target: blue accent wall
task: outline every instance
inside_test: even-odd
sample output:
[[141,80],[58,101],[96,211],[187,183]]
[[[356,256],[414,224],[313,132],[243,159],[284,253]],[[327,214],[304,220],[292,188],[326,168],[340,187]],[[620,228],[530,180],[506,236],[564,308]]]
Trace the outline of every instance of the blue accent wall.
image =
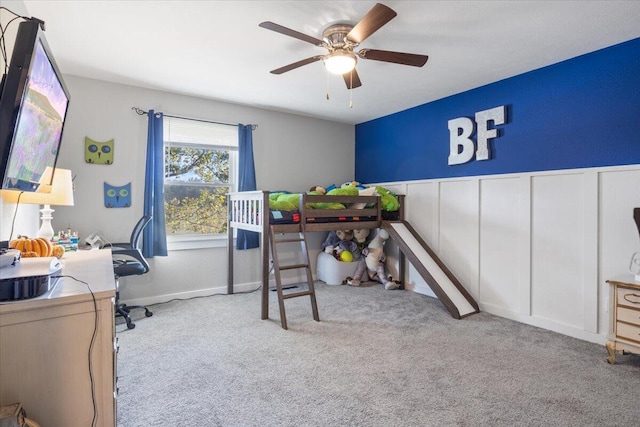
[[[355,133],[355,179],[363,183],[384,182],[539,171],[632,164],[640,164],[640,37],[630,41],[419,106],[357,125]],[[448,120],[460,117],[474,118],[474,113],[502,105],[507,105],[507,124],[496,126],[500,137],[490,140],[491,159],[448,166],[449,139]]]

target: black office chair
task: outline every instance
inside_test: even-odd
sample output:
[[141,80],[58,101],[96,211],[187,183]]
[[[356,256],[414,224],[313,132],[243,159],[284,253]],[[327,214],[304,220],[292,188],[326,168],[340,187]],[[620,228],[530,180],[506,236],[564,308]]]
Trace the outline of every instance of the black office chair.
[[124,317],[128,329],[134,329],[136,324],[131,321],[130,310],[138,308],[145,309],[145,317],[150,317],[154,314],[147,307],[134,305],[130,306],[119,302],[119,278],[126,276],[146,274],[150,269],[139,248],[139,244],[144,228],[148,225],[153,217],[146,215],[141,218],[135,226],[132,232],[129,243],[109,243],[103,246],[103,248],[111,248],[112,252],[114,273],[116,285],[116,297],[115,306],[116,316]]

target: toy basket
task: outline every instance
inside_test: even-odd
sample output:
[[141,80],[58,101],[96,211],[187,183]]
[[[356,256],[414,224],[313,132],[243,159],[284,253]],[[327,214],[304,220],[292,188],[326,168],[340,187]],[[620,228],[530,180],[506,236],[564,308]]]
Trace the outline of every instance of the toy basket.
[[318,256],[317,263],[317,279],[322,281],[329,285],[341,285],[347,277],[353,277],[356,270],[358,262],[344,262],[336,260],[333,256],[322,251]]

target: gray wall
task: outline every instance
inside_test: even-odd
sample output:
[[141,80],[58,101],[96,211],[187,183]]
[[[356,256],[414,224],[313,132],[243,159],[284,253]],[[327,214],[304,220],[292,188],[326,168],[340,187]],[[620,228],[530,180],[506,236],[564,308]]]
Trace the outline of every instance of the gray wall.
[[[143,201],[147,123],[146,116],[139,116],[130,108],[134,106],[147,110],[153,109],[167,114],[233,123],[258,124],[254,134],[254,153],[258,188],[303,191],[316,184],[341,183],[354,178],[354,126],[238,105],[71,76],[64,76],[72,96],[58,166],[72,170],[75,180],[75,205],[71,207],[55,207],[53,225],[56,230],[70,228],[78,230],[81,240],[93,232],[99,232],[111,241],[127,241],[133,226],[143,212]],[[187,297],[226,290],[227,275],[227,248],[218,248],[170,251],[168,257],[156,257],[150,261],[152,270],[148,275],[121,280],[121,296],[123,300],[149,303],[177,297]],[[257,286],[260,279],[260,250],[242,251],[236,255],[236,282],[241,290]],[[86,136],[98,141],[115,140],[114,164],[106,166],[84,163],[84,140]],[[105,209],[102,186],[105,181],[116,186],[132,182],[132,208]],[[310,245],[319,247],[323,236],[315,236]]]

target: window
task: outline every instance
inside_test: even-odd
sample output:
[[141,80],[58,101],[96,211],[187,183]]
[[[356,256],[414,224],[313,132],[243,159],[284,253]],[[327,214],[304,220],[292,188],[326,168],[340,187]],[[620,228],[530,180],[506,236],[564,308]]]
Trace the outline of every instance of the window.
[[227,232],[227,216],[226,193],[237,190],[237,168],[238,132],[237,127],[165,116],[164,125],[165,164],[164,193],[167,237],[169,243],[177,242],[209,240]]

